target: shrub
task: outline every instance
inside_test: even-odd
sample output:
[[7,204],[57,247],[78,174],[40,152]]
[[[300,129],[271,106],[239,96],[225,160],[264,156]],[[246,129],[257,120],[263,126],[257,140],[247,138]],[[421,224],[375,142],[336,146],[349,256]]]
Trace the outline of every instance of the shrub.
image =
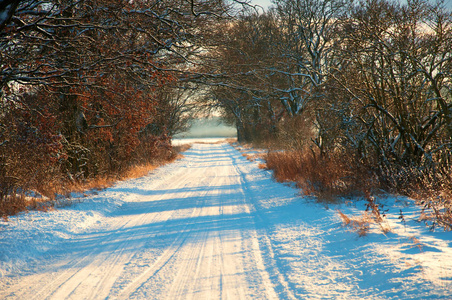
[[334,199],[339,196],[349,196],[359,193],[363,195],[364,191],[376,188],[377,184],[371,171],[363,165],[352,155],[341,153],[334,153],[330,155],[321,155],[317,152],[313,151],[279,151],[277,152],[269,152],[265,158],[268,169],[273,170],[275,179],[280,182],[291,181],[296,182],[298,186],[302,189],[304,193],[314,195],[324,199]]

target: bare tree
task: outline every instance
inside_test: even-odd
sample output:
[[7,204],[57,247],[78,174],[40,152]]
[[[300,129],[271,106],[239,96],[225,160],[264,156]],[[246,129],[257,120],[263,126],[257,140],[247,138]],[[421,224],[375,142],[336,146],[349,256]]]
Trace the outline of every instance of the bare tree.
[[[168,130],[174,131],[181,120],[184,98],[174,90],[169,92],[174,83],[199,69],[207,46],[206,35],[201,28],[208,29],[222,18],[230,18],[234,4],[242,5],[240,1],[160,0],[150,1],[66,0],[58,1],[24,0],[13,2],[1,1],[0,8],[0,131],[0,187],[7,178],[18,178],[13,185],[25,189],[38,181],[40,170],[56,170],[72,178],[91,177],[112,170],[122,170],[135,161],[138,149],[148,157],[152,156],[156,149],[169,141]],[[25,170],[21,176],[13,176],[15,168],[21,171],[19,162],[28,155],[32,170]],[[55,159],[44,161],[39,160],[41,151]],[[144,130],[154,124],[160,129],[153,132]],[[148,149],[143,149],[142,145],[149,145]],[[52,169],[46,163],[52,161]]]
[[340,81],[350,95],[358,113],[353,119],[362,126],[361,140],[353,143],[360,146],[362,152],[373,151],[378,155],[381,168],[389,174],[397,173],[397,166],[417,170],[416,176],[423,174],[438,174],[438,168],[445,170],[450,168],[451,139],[450,130],[452,105],[450,99],[451,84],[452,40],[452,24],[451,13],[442,4],[430,5],[427,1],[417,0],[400,5],[385,1],[366,1],[356,8],[344,27],[347,34],[343,49],[350,62]]
[[270,66],[275,63],[275,58],[278,57],[279,31],[274,13],[261,14],[252,13],[241,16],[236,21],[227,23],[218,33],[217,39],[222,42],[215,49],[215,61],[218,66],[218,76],[210,80],[210,86],[217,86],[211,89],[211,98],[216,99],[218,104],[224,109],[229,118],[234,120],[237,129],[239,140],[243,141],[262,138],[275,135],[277,130],[277,124],[282,114],[283,109],[275,87],[279,85],[280,74],[271,70]]
[[333,50],[340,37],[336,34],[340,18],[345,10],[345,1],[337,0],[278,0],[274,1],[280,24],[283,28],[281,32],[283,40],[280,63],[275,70],[286,76],[286,86],[279,90],[285,95],[283,99],[285,106],[290,114],[294,115],[301,114],[306,108],[309,102],[321,97],[321,87],[328,79],[328,75],[336,64]]

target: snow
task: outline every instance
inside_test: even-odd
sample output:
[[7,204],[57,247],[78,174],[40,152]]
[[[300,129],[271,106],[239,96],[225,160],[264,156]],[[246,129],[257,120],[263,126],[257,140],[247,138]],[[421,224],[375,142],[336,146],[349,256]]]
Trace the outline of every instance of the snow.
[[[207,144],[193,143],[192,148],[184,153],[185,158],[156,170],[147,177],[121,182],[111,188],[81,197],[74,195],[75,204],[49,212],[27,212],[0,223],[0,299],[218,299],[222,298],[237,299],[450,299],[452,289],[452,233],[439,230],[432,232],[418,221],[419,210],[407,197],[387,196],[376,199],[387,209],[386,221],[391,231],[383,235],[376,224],[372,224],[369,233],[362,237],[343,225],[336,209],[351,217],[360,215],[365,209],[365,200],[324,205],[309,197],[300,196],[299,191],[286,184],[275,183],[269,171],[258,168],[258,160],[249,161],[228,144]],[[399,221],[400,208],[406,223]]]
[[0,11],[0,24],[2,24],[6,22],[8,20],[9,16],[9,12],[11,9],[12,4],[9,4]]
[[69,239],[78,234],[86,231],[100,223],[111,210],[115,209],[122,203],[121,199],[125,195],[104,193],[100,194],[93,192],[90,197],[84,199],[79,195],[73,195],[72,201],[73,205],[69,207],[65,207],[45,213],[37,211],[32,211],[9,218],[9,222],[0,221],[0,278],[9,274],[13,274],[25,269],[29,268],[31,264],[35,264],[42,256],[50,255],[57,250],[66,250],[58,248],[62,241]]
[[231,138],[219,137],[207,137],[209,138],[203,137],[201,138],[195,137],[191,138],[180,138],[174,139],[172,140],[172,144],[173,146],[177,146],[185,144],[202,143],[211,143],[226,142],[226,141]]

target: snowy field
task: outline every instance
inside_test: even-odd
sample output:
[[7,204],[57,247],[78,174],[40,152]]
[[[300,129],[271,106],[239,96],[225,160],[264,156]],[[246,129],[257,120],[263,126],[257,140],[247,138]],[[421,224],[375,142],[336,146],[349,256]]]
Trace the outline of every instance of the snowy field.
[[[364,201],[325,205],[317,203],[313,198],[299,196],[299,191],[287,185],[274,182],[269,171],[260,169],[228,144],[195,144],[184,154],[185,158],[156,170],[146,177],[122,182],[109,189],[74,199],[76,204],[46,213],[40,212],[22,213],[6,222],[0,221],[0,299],[369,299],[452,299],[452,234],[448,232],[431,232],[418,220],[419,209],[412,206],[409,199],[398,197],[386,197],[377,200],[387,208],[387,223],[391,231],[383,235],[375,224],[363,238],[342,225],[337,209],[350,216],[362,214],[366,205]],[[405,217],[405,223],[398,220],[401,208]]]

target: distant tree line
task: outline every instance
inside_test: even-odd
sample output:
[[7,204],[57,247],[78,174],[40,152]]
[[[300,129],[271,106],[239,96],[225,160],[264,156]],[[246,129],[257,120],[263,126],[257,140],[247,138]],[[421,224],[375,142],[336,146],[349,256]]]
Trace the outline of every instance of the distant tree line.
[[274,0],[272,8],[264,13],[246,12],[236,21],[226,23],[217,33],[224,42],[216,48],[216,60],[221,61],[219,73],[230,74],[229,80],[214,80],[208,98],[222,108],[224,115],[236,123],[239,141],[259,141],[278,140],[285,148],[313,151],[321,156],[343,153],[352,154],[358,162],[371,166],[378,178],[393,186],[400,186],[407,182],[450,183],[452,162],[452,14],[443,1],[433,3],[426,0],[409,0],[402,4],[391,0]]

